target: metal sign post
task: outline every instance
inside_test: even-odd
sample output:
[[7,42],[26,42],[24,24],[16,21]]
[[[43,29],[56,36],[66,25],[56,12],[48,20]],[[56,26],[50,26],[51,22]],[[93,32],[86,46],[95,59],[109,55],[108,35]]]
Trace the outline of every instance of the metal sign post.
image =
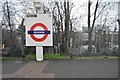
[[43,59],[43,47],[41,45],[40,47],[36,46],[36,60],[38,61],[42,61]]

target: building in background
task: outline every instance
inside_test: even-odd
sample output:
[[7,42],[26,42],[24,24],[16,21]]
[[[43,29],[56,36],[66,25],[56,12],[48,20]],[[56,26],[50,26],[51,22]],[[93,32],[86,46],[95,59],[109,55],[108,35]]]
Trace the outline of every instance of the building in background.
[[[108,26],[104,25],[105,26],[101,25],[98,25],[94,27],[93,30],[93,34],[92,32],[93,36],[92,39],[92,43],[96,48],[99,52],[100,51],[104,49],[105,49],[106,46],[106,50],[108,47],[111,51],[112,50],[116,48],[118,48],[118,44],[117,46],[118,42],[117,44],[118,40],[118,31],[116,31],[116,29],[113,31],[111,31],[110,27],[112,26]],[[87,43],[83,45],[88,45],[88,28],[83,26],[82,30],[84,38],[83,36],[83,43]]]

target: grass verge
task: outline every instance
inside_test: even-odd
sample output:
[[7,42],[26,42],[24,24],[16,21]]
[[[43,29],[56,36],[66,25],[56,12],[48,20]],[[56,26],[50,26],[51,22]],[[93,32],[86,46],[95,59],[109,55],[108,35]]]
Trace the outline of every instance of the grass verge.
[[46,54],[44,55],[44,59],[70,59],[70,57],[69,56],[61,55],[57,53],[49,53],[51,54]]
[[[74,55],[72,59],[118,59],[118,56],[82,56],[74,57]],[[58,54],[60,53],[47,53],[45,54],[44,55],[44,59],[71,59],[71,57],[70,56],[62,55]],[[32,60],[36,58],[36,55],[31,53],[29,54],[27,54],[24,59],[24,60],[28,59],[26,60]],[[2,60],[7,60],[16,59],[17,60],[22,58],[19,57],[2,57]]]

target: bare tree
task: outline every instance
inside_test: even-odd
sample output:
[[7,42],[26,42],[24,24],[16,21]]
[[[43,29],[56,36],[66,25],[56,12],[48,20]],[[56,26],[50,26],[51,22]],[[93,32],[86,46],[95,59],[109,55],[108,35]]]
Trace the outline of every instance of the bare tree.
[[[110,8],[114,6],[113,4],[110,4],[110,2],[102,2],[99,0],[96,1],[94,10],[93,14],[91,14],[92,10],[91,12],[91,6],[93,2],[92,2],[89,0],[88,3],[88,52],[91,53],[93,41],[92,39],[93,35],[92,32],[93,34],[93,30],[96,22],[100,15],[104,15],[102,14],[107,10],[109,9],[107,8]],[[106,19],[104,21],[103,28],[105,24],[108,19],[107,18],[107,13],[106,15]],[[91,22],[91,18],[93,15],[93,22],[92,20]],[[92,22],[92,24],[90,23]]]
[[70,19],[69,6],[69,2],[66,2],[65,0],[64,4],[65,16],[65,46],[66,52],[67,54],[70,42],[70,34],[69,27]]
[[[24,24],[24,20],[20,23],[20,19],[23,19],[23,18],[25,15],[27,7],[24,7],[27,6],[28,4],[24,0],[16,1],[15,3],[11,1],[4,0],[0,2],[1,3],[0,7],[1,5],[1,9],[0,13],[2,14],[2,27],[4,31],[3,30],[4,36],[3,34],[4,38],[5,41],[3,42],[7,44],[4,45],[8,45],[6,46],[12,49],[10,50],[14,52],[12,53],[14,54],[18,54],[13,51],[19,51],[18,49],[20,48],[20,47],[19,43],[20,45],[20,43],[18,39],[18,35],[17,26],[25,25]],[[23,53],[24,55],[22,47],[24,46],[21,46],[22,55]],[[22,6],[20,7],[18,9],[18,6]],[[22,39],[24,39],[23,36]],[[27,5],[24,5],[26,4],[27,4]]]
[[4,17],[3,20],[4,18],[7,23],[7,24],[5,22],[6,27],[7,25],[8,27],[10,30],[10,40],[12,41],[11,45],[10,45],[12,49],[14,49],[16,45],[15,40],[17,38],[14,37],[14,33],[13,33],[15,28],[13,27],[15,27],[14,24],[13,18],[12,14],[14,14],[11,9],[11,7],[10,7],[8,2],[5,2],[3,8]]
[[[58,2],[55,2],[56,6],[57,6],[57,10],[58,10],[58,16],[60,19],[58,19],[60,21],[60,28],[58,28],[59,30],[58,30],[59,31],[59,36],[61,35],[61,37],[59,37],[59,39],[60,41],[59,42],[60,43],[60,50],[61,52],[64,52],[64,29],[63,29],[63,17],[64,17],[62,13],[64,12],[62,6],[63,4]],[[60,38],[62,39],[60,40]],[[62,33],[60,34],[60,33]],[[61,9],[62,9],[62,10]],[[61,34],[62,34],[62,35]]]

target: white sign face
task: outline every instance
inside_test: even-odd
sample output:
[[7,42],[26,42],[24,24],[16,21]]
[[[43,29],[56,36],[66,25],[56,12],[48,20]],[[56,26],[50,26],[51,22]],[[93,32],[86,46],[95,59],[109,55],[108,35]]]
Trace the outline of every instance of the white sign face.
[[26,21],[25,19],[26,23],[26,46],[53,46],[53,38],[52,23],[52,14],[30,14],[32,15],[28,14],[26,17]]

